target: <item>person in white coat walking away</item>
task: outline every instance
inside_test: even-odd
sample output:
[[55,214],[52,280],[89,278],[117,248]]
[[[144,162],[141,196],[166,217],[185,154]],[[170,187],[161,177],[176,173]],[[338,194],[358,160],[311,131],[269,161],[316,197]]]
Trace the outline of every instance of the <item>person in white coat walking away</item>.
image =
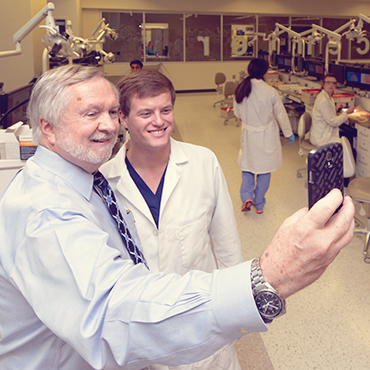
[[242,208],[243,212],[250,210],[253,204],[257,213],[262,213],[266,202],[265,195],[270,185],[271,173],[279,168],[282,163],[282,153],[280,139],[280,127],[286,138],[289,138],[290,143],[294,142],[295,137],[293,133],[288,115],[277,91],[264,81],[268,71],[268,62],[261,58],[254,58],[248,65],[248,76],[236,87],[234,102],[234,111],[236,116],[242,120],[241,143],[238,159],[238,164],[242,172],[242,182],[240,190],[241,199],[243,203]]

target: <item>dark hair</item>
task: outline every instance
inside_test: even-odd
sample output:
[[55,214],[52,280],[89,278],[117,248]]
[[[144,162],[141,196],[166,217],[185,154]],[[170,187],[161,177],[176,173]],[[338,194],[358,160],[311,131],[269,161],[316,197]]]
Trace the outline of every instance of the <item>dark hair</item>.
[[138,64],[142,69],[143,67],[143,63],[139,60],[134,60],[130,62],[130,67],[134,64]]
[[262,79],[268,70],[269,66],[268,62],[262,58],[256,58],[251,60],[248,66],[248,72],[249,76],[242,81],[237,87],[235,93],[235,99],[238,104],[242,102],[244,98],[249,96],[251,92],[252,87],[251,83],[251,79],[255,78],[256,79]]
[[171,95],[171,102],[174,106],[176,95],[175,90],[171,81],[161,73],[153,70],[144,70],[139,73],[133,73],[126,76],[118,82],[117,87],[120,93],[120,108],[125,116],[129,116],[131,103],[134,97],[139,98],[155,97],[163,93],[169,92]]
[[325,75],[324,76],[322,80],[322,86],[323,86],[327,77],[331,77],[336,79],[337,81],[337,78],[335,74],[333,73],[329,73]]

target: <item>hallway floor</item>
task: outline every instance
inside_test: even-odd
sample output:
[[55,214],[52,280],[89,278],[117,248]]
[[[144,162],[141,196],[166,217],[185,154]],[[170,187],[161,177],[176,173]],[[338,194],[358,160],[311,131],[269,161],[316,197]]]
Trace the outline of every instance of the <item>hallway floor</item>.
[[[319,280],[304,290],[287,299],[287,314],[271,324],[268,332],[244,337],[236,343],[243,370],[313,370],[355,370],[370,369],[370,313],[370,265],[365,263],[362,256],[363,238],[355,236],[352,242],[340,254]],[[235,120],[230,120],[228,125],[224,125],[224,120],[220,116],[219,105],[213,109],[213,102],[220,100],[216,93],[203,93],[199,94],[178,94],[175,106],[176,126],[174,138],[210,148],[217,156],[225,175],[233,203],[245,260],[260,256],[284,219],[299,209],[307,205],[307,190],[305,186],[305,178],[297,178],[295,170],[305,166],[305,159],[298,156],[298,139],[291,145],[286,138],[281,138],[283,149],[283,166],[272,174],[271,184],[266,196],[267,202],[263,214],[256,214],[253,207],[251,212],[242,213],[239,192],[241,174],[236,162],[239,149],[240,127],[235,127]]]

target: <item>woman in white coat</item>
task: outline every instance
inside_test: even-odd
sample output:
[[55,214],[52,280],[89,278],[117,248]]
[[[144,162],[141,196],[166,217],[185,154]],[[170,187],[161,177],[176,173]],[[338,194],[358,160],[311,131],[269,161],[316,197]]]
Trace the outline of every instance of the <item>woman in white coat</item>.
[[337,114],[338,110],[344,106],[341,103],[335,104],[332,96],[337,86],[337,80],[334,74],[328,73],[323,79],[321,92],[318,95],[315,100],[312,115],[312,124],[310,129],[309,138],[311,143],[316,146],[320,146],[334,142],[340,142],[339,131],[339,126],[348,120],[348,115],[354,111],[353,107],[349,108],[346,113]]
[[236,116],[242,120],[241,147],[239,152],[238,163],[242,173],[242,182],[240,190],[241,199],[243,203],[242,211],[249,211],[253,204],[257,213],[262,213],[266,202],[265,195],[269,187],[271,176],[271,172],[276,170],[282,165],[282,153],[280,139],[280,127],[285,137],[289,138],[290,142],[294,142],[294,136],[288,115],[277,91],[266,83],[264,79],[268,71],[268,62],[261,58],[255,58],[248,64],[248,77],[239,84],[235,92],[234,111]]

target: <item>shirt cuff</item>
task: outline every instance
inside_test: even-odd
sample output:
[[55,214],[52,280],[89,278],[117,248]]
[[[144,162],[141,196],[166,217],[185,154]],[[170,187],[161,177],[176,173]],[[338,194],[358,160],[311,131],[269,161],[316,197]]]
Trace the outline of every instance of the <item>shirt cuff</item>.
[[222,270],[215,271],[214,283],[213,287],[214,291],[214,310],[221,329],[225,332],[231,332],[235,339],[242,335],[257,332],[263,332],[267,331],[267,327],[257,310],[251,287],[251,280],[250,273],[252,261],[248,261],[241,264]]

